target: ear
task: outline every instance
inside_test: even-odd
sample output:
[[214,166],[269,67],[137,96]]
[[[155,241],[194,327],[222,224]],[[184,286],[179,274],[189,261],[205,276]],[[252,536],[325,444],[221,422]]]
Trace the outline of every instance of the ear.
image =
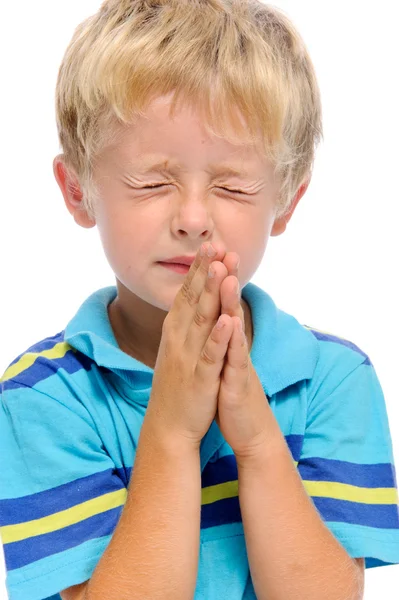
[[278,219],[275,220],[273,226],[270,236],[277,236],[281,235],[285,231],[288,224],[300,200],[305,193],[310,183],[311,177],[310,175],[309,177],[299,188],[296,194],[289,210],[287,213]]
[[88,215],[82,204],[83,194],[78,179],[73,171],[70,170],[65,164],[63,154],[56,156],[53,162],[53,169],[54,175],[63,195],[65,204],[68,210],[77,224],[84,228],[91,228],[95,226],[96,222],[88,216]]

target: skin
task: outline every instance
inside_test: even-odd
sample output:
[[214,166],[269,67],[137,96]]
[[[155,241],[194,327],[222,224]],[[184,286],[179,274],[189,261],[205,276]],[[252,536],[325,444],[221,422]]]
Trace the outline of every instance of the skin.
[[[144,117],[140,117],[134,125],[121,128],[112,145],[103,150],[95,164],[94,179],[100,191],[100,200],[96,206],[96,215],[93,221],[82,208],[82,191],[76,174],[65,166],[62,154],[53,160],[53,171],[68,210],[78,225],[85,228],[97,226],[106,257],[116,277],[117,296],[107,309],[116,339],[121,349],[154,369],[162,333],[162,324],[185,277],[155,263],[177,255],[195,255],[201,244],[211,242],[217,251],[216,260],[224,263],[229,275],[237,276],[241,289],[249,282],[262,260],[270,236],[277,236],[283,233],[310,181],[300,187],[293,201],[290,212],[275,220],[275,205],[279,188],[271,165],[259,154],[254,146],[234,144],[206,133],[197,113],[187,108],[180,109],[173,120],[169,117],[170,96],[160,96],[150,104]],[[212,167],[221,163],[250,171],[248,176],[219,175],[211,172]],[[241,298],[245,329],[250,349],[254,335],[250,308]],[[163,160],[167,169],[164,173],[143,173],[142,162],[148,158],[154,163]],[[226,297],[234,298],[234,280],[230,278]],[[136,189],[144,186],[166,184],[156,189]],[[242,195],[227,191],[223,187],[246,192]]]

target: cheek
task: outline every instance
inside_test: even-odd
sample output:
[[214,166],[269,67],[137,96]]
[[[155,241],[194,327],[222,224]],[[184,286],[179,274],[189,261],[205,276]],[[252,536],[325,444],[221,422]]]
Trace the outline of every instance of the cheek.
[[269,236],[270,228],[263,215],[255,216],[251,214],[251,218],[242,218],[235,221],[230,230],[232,246],[238,253],[242,253],[241,259],[251,262],[251,257],[255,257],[264,252]]
[[264,224],[254,223],[249,231],[242,232],[242,237],[236,238],[234,249],[240,256],[239,276],[241,284],[244,285],[249,281],[257,270],[263,259],[269,238],[269,229],[264,227]]
[[113,210],[113,214],[102,214],[97,221],[97,226],[104,252],[109,264],[116,275],[121,275],[131,273],[140,275],[140,270],[144,271],[145,267],[155,254],[156,250],[151,235],[154,231],[149,231],[149,227],[143,226],[143,219],[139,219],[139,215],[117,213]]
[[135,242],[137,238],[134,231],[129,225],[126,220],[115,214],[109,215],[103,214],[97,221],[97,227],[104,252],[109,263],[114,272],[121,269],[125,269],[127,264],[131,263],[131,258],[135,253]]

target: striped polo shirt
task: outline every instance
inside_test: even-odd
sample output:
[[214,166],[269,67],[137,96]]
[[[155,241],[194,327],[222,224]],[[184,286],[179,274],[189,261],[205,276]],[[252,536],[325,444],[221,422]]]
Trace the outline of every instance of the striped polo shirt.
[[[60,600],[59,591],[89,579],[113,534],[125,502],[140,431],[150,395],[154,370],[120,350],[108,318],[107,305],[117,296],[115,285],[93,292],[62,331],[31,346],[11,363],[1,378],[0,429],[0,534],[4,551],[7,589],[11,600]],[[397,485],[391,437],[383,392],[370,358],[352,342],[299,323],[294,317],[277,308],[269,294],[250,282],[241,291],[251,310],[254,334],[251,357],[269,403],[278,422],[306,490],[324,523],[352,557],[365,557],[366,568],[399,563],[399,517]],[[234,455],[214,420],[200,445],[202,492],[200,546],[195,600],[221,600],[229,589],[229,600],[256,600],[250,575],[238,497],[237,467]]]

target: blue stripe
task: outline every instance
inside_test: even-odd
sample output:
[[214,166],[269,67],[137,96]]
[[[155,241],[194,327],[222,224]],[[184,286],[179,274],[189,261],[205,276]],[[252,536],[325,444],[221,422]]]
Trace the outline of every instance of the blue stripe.
[[0,527],[22,523],[41,518],[70,508],[88,500],[116,491],[125,487],[116,473],[112,469],[108,469],[86,477],[80,478],[52,489],[19,498],[0,500]]
[[209,504],[201,505],[201,529],[205,529],[210,527],[237,522],[241,522],[242,520],[238,496],[224,499]]
[[[210,462],[207,464],[202,472],[201,481],[202,488],[227,482],[228,481],[234,481],[238,479],[238,472],[234,453],[229,455],[225,455],[214,462]],[[293,457],[293,460],[299,460],[299,457],[303,442],[304,436],[302,435],[292,434],[284,437]]]
[[207,464],[202,473],[201,480],[201,486],[203,488],[223,483],[229,481],[236,481],[238,478],[238,474],[235,456],[234,453],[221,458],[214,462]]
[[304,439],[304,435],[295,434],[285,435],[285,439],[290,450],[294,461],[299,461]]
[[303,480],[323,481],[330,481],[344,483],[361,487],[374,488],[392,488],[396,487],[396,478],[395,467],[391,463],[369,464],[359,464],[340,460],[311,457],[300,461],[298,465],[298,470],[300,475]]
[[52,336],[50,336],[36,343],[27,349],[22,355],[29,352],[36,353],[51,349],[52,348],[59,343],[64,342],[64,335],[65,331],[64,330]]
[[366,353],[353,343],[349,341],[338,337],[331,334],[327,334],[316,331],[309,327],[305,325],[308,329],[318,340],[336,343],[343,345],[360,354],[365,358],[364,364],[368,365],[372,365],[370,359]]
[[30,353],[34,353],[41,352],[45,350],[48,350],[52,348],[57,344],[64,341],[64,330],[52,336],[38,342],[28,348],[14,359],[8,366],[8,368],[18,362],[25,354]]
[[[366,504],[329,498],[317,497],[311,497],[311,498],[324,521],[334,521],[386,529],[399,529],[398,505],[386,505]],[[238,496],[237,497],[222,499],[212,503],[201,506],[201,528],[205,529],[209,527],[241,521],[241,514]]]
[[310,496],[316,507],[325,521],[334,521],[360,525],[377,528],[394,529],[399,529],[399,520],[398,507],[396,504],[392,505],[370,504],[335,499],[331,498],[317,497]]
[[47,358],[40,355],[31,366],[17,375],[14,379],[7,380],[2,383],[3,391],[27,387],[33,387],[40,382],[54,375],[60,368],[64,369],[67,373],[72,374],[82,369],[89,371],[94,363],[94,361],[85,355],[77,351],[70,349],[62,358]]
[[23,540],[6,544],[3,545],[6,567],[7,571],[20,568],[34,562],[79,545],[91,539],[99,538],[112,534],[119,520],[123,506],[120,506],[94,516],[72,525],[50,533],[36,536]]
[[132,471],[132,467],[131,467],[121,466],[123,467],[115,468],[115,472],[121,480],[125,488],[128,488]]

